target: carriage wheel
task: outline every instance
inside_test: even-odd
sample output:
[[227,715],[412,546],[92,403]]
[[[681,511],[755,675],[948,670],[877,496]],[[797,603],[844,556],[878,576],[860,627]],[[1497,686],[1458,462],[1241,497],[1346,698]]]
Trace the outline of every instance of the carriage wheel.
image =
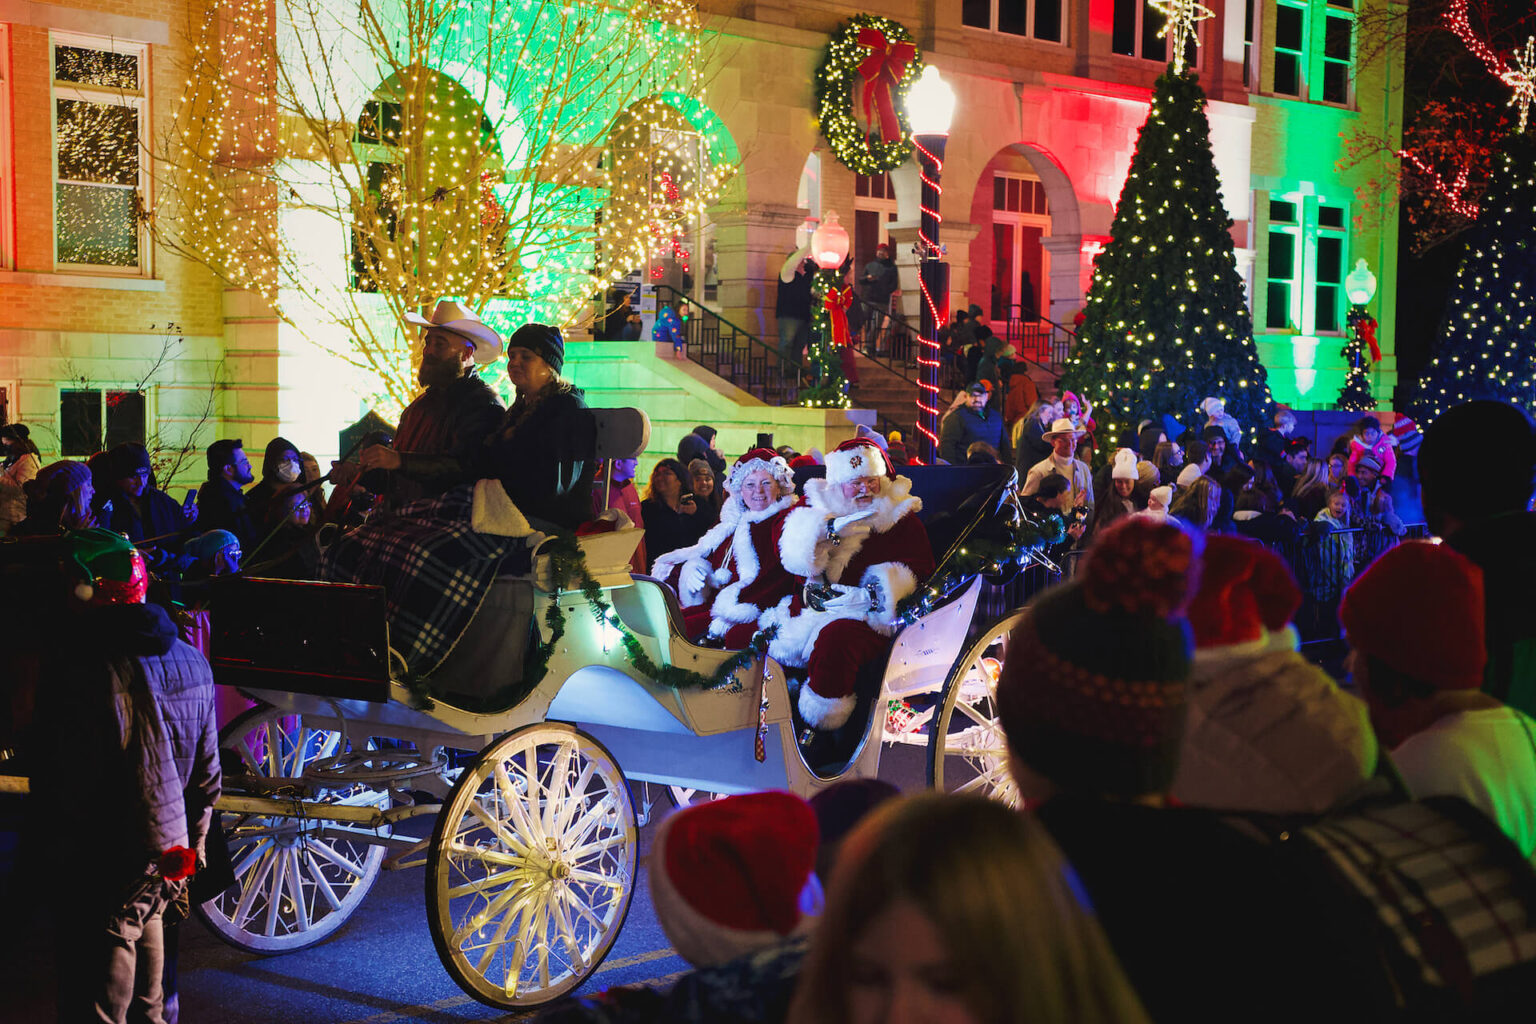
[[679,809],[698,804],[722,799],[730,794],[674,785],[669,785],[667,789],[674,805]]
[[1005,657],[1008,638],[1014,627],[1023,619],[1024,611],[1016,611],[994,622],[973,643],[947,677],[941,702],[930,728],[928,750],[928,784],[941,791],[975,792],[1017,807],[1020,797],[1008,766],[1006,743],[996,708],[997,671]]
[[[377,879],[385,852],[383,846],[319,834],[320,821],[226,813],[221,816],[236,882],[222,894],[200,905],[199,914],[213,932],[230,944],[248,952],[283,953],[307,948],[329,937],[348,919]],[[229,769],[236,758],[246,774],[260,778],[300,778],[314,762],[342,753],[340,732],[306,725],[303,716],[270,708],[256,708],[244,713],[226,727],[219,743]],[[323,792],[322,801],[350,806],[386,806],[388,795],[359,784]]]
[[463,774],[438,818],[429,853],[426,892],[431,933],[444,966],[463,990],[489,1005],[505,1008],[542,1004],[575,988],[596,970],[617,937],[629,910],[636,875],[637,831],[629,786],[613,758],[599,742],[567,725],[546,722],[520,730],[493,742]]

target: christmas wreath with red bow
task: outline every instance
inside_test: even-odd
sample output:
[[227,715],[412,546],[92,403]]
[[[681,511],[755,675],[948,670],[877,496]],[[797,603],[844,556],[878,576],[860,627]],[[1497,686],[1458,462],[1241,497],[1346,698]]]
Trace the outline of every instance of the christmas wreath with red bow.
[[868,175],[883,173],[907,161],[912,147],[905,109],[906,93],[922,72],[922,54],[910,33],[899,23],[878,15],[860,14],[833,33],[816,76],[817,111],[821,130],[840,162],[855,172]]

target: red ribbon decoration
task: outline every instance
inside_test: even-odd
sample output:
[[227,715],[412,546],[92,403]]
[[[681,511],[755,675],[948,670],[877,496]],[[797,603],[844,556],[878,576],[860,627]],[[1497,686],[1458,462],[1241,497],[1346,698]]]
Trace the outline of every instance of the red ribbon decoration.
[[864,82],[863,111],[866,122],[873,123],[871,112],[872,102],[877,107],[882,141],[889,144],[899,141],[902,136],[901,125],[894,102],[893,91],[905,76],[908,66],[917,54],[915,44],[908,42],[893,43],[880,29],[866,27],[859,30],[856,40],[859,45],[869,48],[870,52],[859,64],[858,71]]
[[832,334],[832,343],[834,347],[845,347],[851,344],[850,331],[846,312],[851,306],[855,289],[851,286],[841,289],[834,286],[825,293],[823,304],[831,322]]
[[1359,337],[1368,344],[1373,363],[1383,360],[1382,352],[1376,338],[1377,321],[1372,317],[1368,315],[1358,324]]

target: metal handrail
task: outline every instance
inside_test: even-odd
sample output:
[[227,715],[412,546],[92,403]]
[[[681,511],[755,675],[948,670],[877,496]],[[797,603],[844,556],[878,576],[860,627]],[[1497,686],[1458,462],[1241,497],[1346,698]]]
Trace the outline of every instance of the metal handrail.
[[[882,345],[871,346],[869,332],[862,327],[857,332],[855,348],[866,358],[915,386],[919,384],[920,371],[918,359],[922,344],[920,330],[909,322],[903,314],[889,311],[856,295],[852,301],[861,314],[861,324],[868,324],[875,315],[885,318],[888,323]],[[965,385],[957,369],[945,361],[941,361],[941,387],[955,391]]]
[[676,298],[682,298],[690,312],[684,328],[686,338],[685,355],[689,360],[769,404],[784,406],[798,404],[800,392],[808,386],[805,368],[749,332],[670,286],[658,284],[656,288],[658,304],[668,304]]
[[1078,339],[1075,331],[1046,317],[1031,308],[1029,317],[1024,316],[1025,307],[1019,304],[1012,304],[1006,307],[1009,314],[1003,322],[1003,337],[1010,342],[1017,342],[1026,360],[1034,363],[1059,377],[1059,372],[1054,368],[1064,365]]

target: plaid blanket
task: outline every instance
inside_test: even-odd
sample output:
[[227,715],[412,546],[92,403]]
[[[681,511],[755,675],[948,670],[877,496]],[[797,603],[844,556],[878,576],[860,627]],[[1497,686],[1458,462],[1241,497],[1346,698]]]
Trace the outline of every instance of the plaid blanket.
[[482,604],[506,556],[527,550],[523,540],[474,532],[471,525],[474,484],[464,484],[440,496],[408,503],[392,515],[372,522],[339,538],[324,554],[319,572],[324,580],[384,586],[391,648],[404,658],[410,676],[428,676],[442,663]]

